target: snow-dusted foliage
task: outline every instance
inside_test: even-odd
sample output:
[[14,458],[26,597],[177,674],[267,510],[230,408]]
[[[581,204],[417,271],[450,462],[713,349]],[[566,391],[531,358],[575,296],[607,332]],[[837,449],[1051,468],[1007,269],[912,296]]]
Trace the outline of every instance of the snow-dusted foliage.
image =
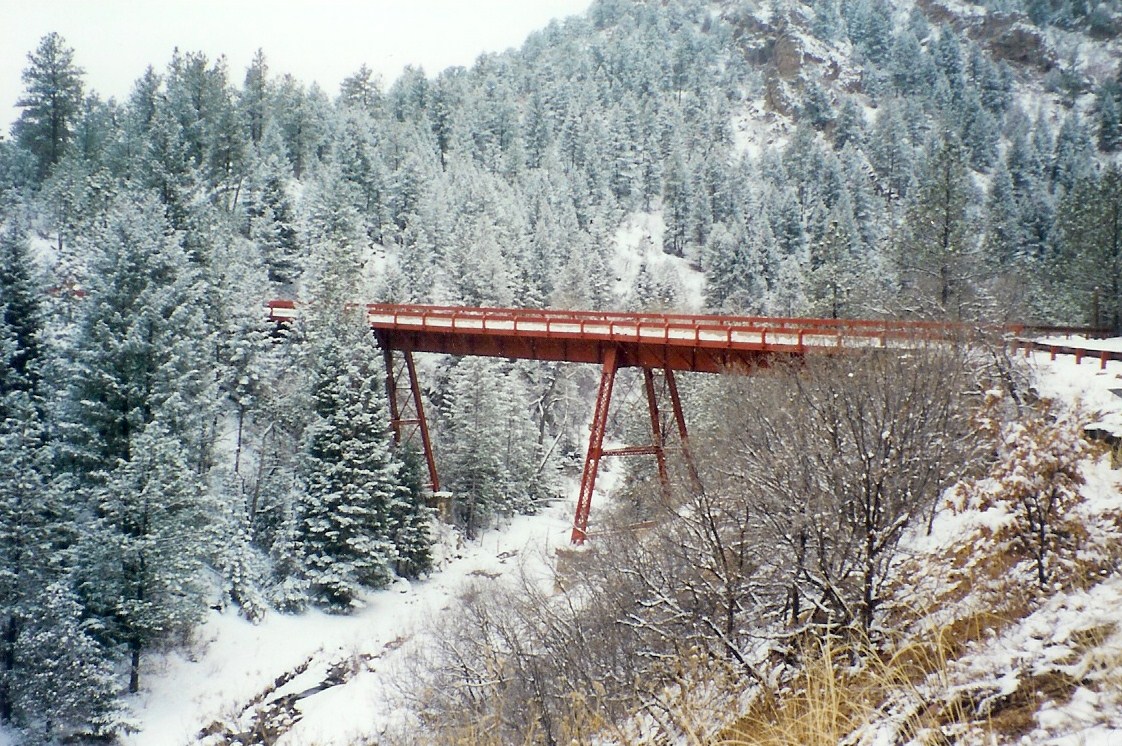
[[426,525],[430,511],[409,490],[402,477],[402,464],[391,448],[381,358],[358,313],[342,313],[313,317],[308,328],[308,362],[314,376],[311,393],[313,418],[305,430],[304,453],[299,471],[302,487],[296,507],[296,541],[311,599],[331,609],[344,610],[356,604],[362,589],[388,586],[399,558],[413,564],[418,572],[427,569]]
[[[211,605],[260,621],[279,608],[358,609],[374,589],[426,574],[433,562],[431,520],[438,507],[469,538],[546,502],[581,455],[587,378],[549,367],[473,360],[419,359],[424,399],[448,496],[429,496],[413,443],[392,443],[379,352],[359,325],[344,325],[347,304],[375,301],[676,310],[841,317],[898,315],[1119,325],[1122,227],[1117,153],[1121,143],[1118,3],[725,2],[596,0],[585,15],[548,25],[515,50],[429,76],[412,67],[387,88],[363,66],[332,93],[271,70],[262,51],[243,72],[189,50],[140,75],[124,101],[104,101],[84,87],[80,52],[52,33],[27,58],[20,118],[0,150],[0,721],[45,739],[113,729],[117,690],[141,688],[149,653],[182,644]],[[893,417],[929,406],[939,393],[876,403],[814,397],[808,388],[761,424],[809,429],[802,454],[758,442],[756,458],[784,457],[791,479],[767,481],[749,460],[729,459],[753,494],[752,511],[725,513],[730,486],[676,515],[678,545],[705,546],[708,573],[683,595],[674,590],[678,577],[658,563],[626,592],[651,594],[641,642],[674,640],[683,618],[719,607],[727,616],[700,640],[736,658],[746,634],[737,561],[749,570],[770,619],[874,622],[904,523],[932,513],[933,492],[950,474],[951,435],[918,448],[918,435]],[[1073,441],[1049,443],[1050,419],[1007,433],[987,485],[999,484],[1044,584],[1059,570],[1073,531],[1062,518],[1078,481]],[[86,660],[87,689],[25,675],[31,641],[47,650],[69,645]],[[265,324],[261,304],[275,296],[302,301],[305,321],[283,329]],[[761,536],[768,515],[784,553],[738,555],[741,531]]]
[[[1083,498],[1080,487],[1085,483],[1081,468],[1092,450],[1084,429],[1091,419],[1078,410],[1064,411],[1052,406],[1043,406],[1041,413],[1034,412],[1011,422],[998,425],[998,445],[996,459],[985,479],[978,482],[960,482],[948,496],[955,510],[988,514],[985,540],[1006,555],[1022,557],[1029,564],[1040,588],[1045,590],[1058,571],[1057,564],[1076,561],[1076,551],[1084,542],[1086,535],[1083,518],[1074,508]],[[1072,575],[1070,568],[1062,575]]]

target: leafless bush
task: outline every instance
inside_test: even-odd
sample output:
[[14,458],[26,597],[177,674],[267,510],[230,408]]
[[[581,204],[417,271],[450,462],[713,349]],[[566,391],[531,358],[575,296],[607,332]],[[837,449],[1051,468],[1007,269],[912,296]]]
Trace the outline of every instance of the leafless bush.
[[946,483],[975,471],[981,452],[969,417],[979,389],[966,348],[938,343],[914,350],[817,359],[727,381],[722,416],[709,432],[704,478],[716,500],[739,509],[724,508],[724,514],[739,516],[730,530],[749,547],[756,570],[756,595],[775,617],[797,626],[809,620],[834,625],[856,624],[869,631],[904,527],[930,512]]
[[[806,629],[808,623],[870,631],[902,531],[911,522],[924,519],[946,482],[965,475],[984,452],[972,432],[970,412],[979,386],[964,349],[943,345],[920,349],[805,361],[801,366],[780,366],[723,381],[707,427],[694,440],[706,491],[675,503],[652,497],[656,520],[602,532],[586,550],[572,554],[552,589],[530,579],[511,587],[478,589],[466,596],[462,613],[443,624],[412,694],[427,728],[442,742],[555,744],[586,741],[648,705],[654,707],[684,681],[675,672],[685,659],[739,679],[739,688],[769,685],[767,654],[776,636]],[[657,726],[670,738],[676,725],[668,720]]]

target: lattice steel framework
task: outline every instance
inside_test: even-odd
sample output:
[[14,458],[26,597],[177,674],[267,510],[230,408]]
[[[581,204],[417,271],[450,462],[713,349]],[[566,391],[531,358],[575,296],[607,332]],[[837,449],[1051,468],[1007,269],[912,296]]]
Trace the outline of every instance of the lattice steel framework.
[[[684,459],[693,489],[701,490],[700,480],[689,449],[686,423],[674,375],[675,371],[713,373],[766,367],[775,360],[876,348],[909,348],[921,342],[959,337],[969,330],[961,325],[915,321],[748,317],[382,304],[367,305],[368,321],[385,355],[391,422],[395,439],[401,442],[411,434],[420,435],[433,491],[439,491],[437,467],[425,419],[421,392],[412,355],[417,352],[600,364],[601,373],[572,532],[572,542],[581,544],[586,538],[593,493],[601,458],[616,455],[654,455],[663,487],[669,484],[665,447],[652,372],[663,371]],[[641,368],[653,437],[650,445],[604,450],[603,444],[617,371],[629,367]],[[403,416],[394,357],[401,354],[409,382],[412,417]],[[299,313],[293,301],[269,301],[269,319],[284,325]],[[997,331],[1015,335],[1024,331],[1024,327],[1003,327]]]

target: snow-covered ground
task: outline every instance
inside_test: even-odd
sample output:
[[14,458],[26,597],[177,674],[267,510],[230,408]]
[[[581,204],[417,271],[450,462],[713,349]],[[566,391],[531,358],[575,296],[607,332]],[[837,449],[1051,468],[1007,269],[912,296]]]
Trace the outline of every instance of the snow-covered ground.
[[[1092,547],[1115,546],[1106,555],[1117,558],[1117,544],[1122,517],[1122,470],[1113,467],[1107,455],[1084,463],[1082,499],[1073,509],[1075,521],[1088,532],[1078,559],[1090,573],[1055,588],[1052,594],[1031,605],[1026,616],[968,645],[966,654],[948,664],[943,683],[951,694],[968,690],[979,708],[999,708],[1011,701],[1021,702],[1028,715],[1018,742],[1054,746],[1102,746],[1122,744],[1122,577],[1118,576],[1117,559],[1104,565]],[[1122,399],[1115,392],[1122,392],[1122,361],[1109,361],[1103,370],[1095,359],[1076,364],[1074,356],[1059,355],[1054,362],[1046,352],[1036,352],[1028,360],[1037,392],[1043,397],[1076,405],[1122,432]],[[943,511],[936,520],[932,532],[910,548],[934,557],[941,548],[960,546],[976,527],[1002,520],[993,507],[983,511]],[[1034,581],[1007,575],[1000,579],[1006,593],[1019,594]],[[929,621],[934,624],[947,623],[957,612],[952,606],[940,609]],[[1099,349],[1122,350],[1122,339],[1095,341]],[[973,593],[958,605],[958,611],[979,604]],[[977,537],[992,535],[984,529]]]
[[473,582],[501,582],[522,572],[543,573],[549,569],[557,547],[569,545],[573,503],[561,500],[534,516],[522,516],[470,543],[443,542],[437,549],[444,552],[441,569],[426,580],[413,583],[402,581],[387,590],[368,595],[366,608],[350,616],[334,616],[315,611],[294,615],[272,613],[256,626],[239,617],[233,609],[211,614],[187,650],[150,658],[143,673],[144,692],[130,702],[140,729],[123,740],[136,746],[180,746],[187,743],[225,743],[218,734],[203,735],[207,727],[217,723],[219,732],[249,732],[260,714],[290,695],[297,695],[293,707],[298,719],[276,744],[346,744],[381,732],[395,717],[390,678],[412,648],[423,645],[427,621],[454,610],[459,594]]
[[[426,645],[427,623],[443,614],[455,613],[460,593],[475,583],[499,583],[526,573],[549,577],[557,548],[569,545],[573,502],[557,501],[535,516],[522,516],[470,543],[456,542],[450,532],[438,546],[440,569],[423,582],[405,583],[367,596],[365,609],[346,617],[311,611],[298,615],[272,613],[254,626],[229,609],[211,614],[186,650],[148,657],[143,676],[144,691],[130,702],[139,730],[123,738],[125,743],[141,746],[223,743],[222,734],[249,733],[263,713],[285,702],[291,725],[275,744],[350,744],[360,737],[375,737],[397,721],[392,682],[411,651]],[[956,663],[956,679],[992,682],[995,687],[1015,687],[1020,678],[1056,670],[1081,682],[1070,698],[1051,699],[1042,693],[1030,742],[1062,746],[1122,744],[1122,581],[1115,575],[1087,588],[1058,592],[1033,612]],[[1111,361],[1103,371],[1095,359],[1078,366],[1070,355],[1050,362],[1048,354],[1037,352],[1029,361],[1040,394],[1080,402],[1122,428],[1122,399],[1111,390],[1122,390],[1122,361]],[[1089,467],[1085,489],[1091,509],[1122,508],[1122,471],[1111,470],[1105,460]],[[1103,342],[1110,349],[1122,349],[1122,339]],[[1085,644],[1091,632],[1101,636],[1092,647]],[[609,491],[615,473],[600,482]]]
[[[1048,352],[1039,350],[1031,353],[1031,363],[1037,372],[1036,378],[1038,391],[1044,396],[1071,401],[1081,401],[1085,409],[1099,414],[1095,425],[1122,438],[1122,360],[1108,360],[1104,368],[1094,353],[1086,355],[1078,365],[1073,355],[1058,355],[1055,361],[1050,361]],[[1100,339],[1084,339],[1080,337],[1061,337],[1041,340],[1041,342],[1099,351],[1122,353],[1122,338]]]
[[662,284],[671,283],[676,291],[676,311],[698,311],[704,306],[704,275],[692,267],[687,259],[665,253],[661,248],[666,226],[661,211],[632,213],[623,220],[614,237],[610,266],[614,276],[613,294],[622,307],[629,303],[641,267],[645,265],[654,282]]

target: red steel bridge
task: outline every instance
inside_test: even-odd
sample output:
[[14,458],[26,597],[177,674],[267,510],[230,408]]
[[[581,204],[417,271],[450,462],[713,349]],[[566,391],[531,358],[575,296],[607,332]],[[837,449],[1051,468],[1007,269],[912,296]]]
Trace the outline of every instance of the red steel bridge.
[[[367,320],[384,353],[392,431],[399,442],[408,434],[419,434],[434,492],[439,491],[439,480],[412,353],[423,352],[598,364],[601,374],[572,532],[573,543],[585,541],[592,498],[600,460],[607,456],[654,455],[664,488],[669,484],[666,457],[653,373],[662,370],[684,459],[694,488],[701,488],[689,449],[687,428],[674,375],[676,371],[715,373],[766,366],[776,360],[873,348],[912,347],[919,340],[941,340],[963,335],[964,326],[924,321],[852,320],[605,312],[417,305],[367,304]],[[619,369],[641,368],[652,430],[652,444],[609,450],[603,447],[614,383]],[[295,301],[275,300],[267,303],[269,319],[280,324],[290,323],[298,314]],[[411,396],[412,417],[404,418],[394,359],[400,353]],[[1088,332],[1081,328],[1048,328],[1048,333]],[[1003,327],[999,331],[1016,336],[1024,331],[1023,327]]]

